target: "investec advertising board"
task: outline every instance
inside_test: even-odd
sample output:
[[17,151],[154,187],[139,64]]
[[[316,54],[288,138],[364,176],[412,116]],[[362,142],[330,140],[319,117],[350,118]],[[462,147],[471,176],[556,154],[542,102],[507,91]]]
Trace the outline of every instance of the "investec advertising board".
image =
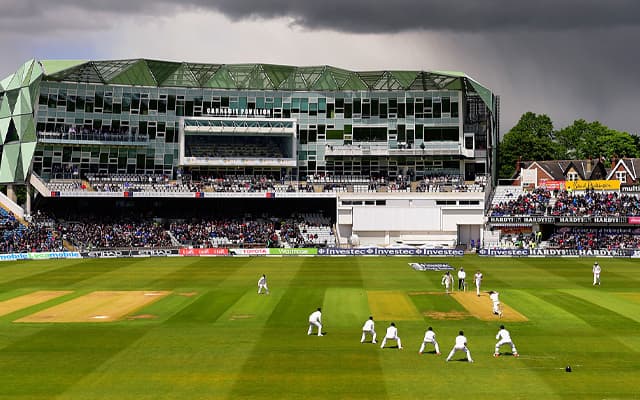
[[318,255],[323,256],[463,256],[465,251],[458,249],[433,249],[411,248],[388,248],[372,247],[370,248],[353,248],[349,249],[337,248],[322,248],[318,249]]
[[636,249],[600,249],[588,250],[566,249],[524,249],[508,248],[502,249],[498,248],[494,249],[489,249],[483,248],[478,251],[478,255],[482,256],[505,257],[609,257],[632,258],[640,258],[640,250]]

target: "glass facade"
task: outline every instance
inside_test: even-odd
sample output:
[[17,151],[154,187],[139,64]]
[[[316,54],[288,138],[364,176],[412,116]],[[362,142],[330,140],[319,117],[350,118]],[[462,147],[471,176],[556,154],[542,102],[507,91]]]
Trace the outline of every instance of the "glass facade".
[[429,75],[423,72],[402,71],[388,72],[354,72],[328,67],[294,67],[253,64],[229,66],[173,63],[147,60],[126,60],[115,62],[43,62],[45,73],[36,96],[34,115],[38,144],[33,155],[32,170],[46,179],[73,167],[81,173],[122,173],[175,175],[178,168],[179,132],[186,117],[224,117],[292,119],[296,121],[298,167],[284,172],[302,177],[311,174],[394,176],[399,173],[418,177],[431,174],[464,173],[465,165],[474,165],[475,172],[489,172],[490,156],[487,151],[496,124],[492,120],[493,95],[474,89],[478,84],[468,84],[463,75]]

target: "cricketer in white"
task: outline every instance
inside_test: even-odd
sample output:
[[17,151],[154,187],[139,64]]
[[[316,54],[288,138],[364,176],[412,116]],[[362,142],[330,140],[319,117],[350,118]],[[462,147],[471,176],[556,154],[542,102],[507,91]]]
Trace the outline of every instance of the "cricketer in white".
[[597,261],[596,261],[593,266],[593,285],[600,285],[600,278],[601,268]]
[[476,287],[476,291],[478,298],[480,295],[480,290],[481,284],[483,277],[482,273],[478,270],[475,274],[474,277],[474,282]]
[[375,344],[377,343],[376,339],[377,335],[374,328],[375,328],[375,324],[372,316],[370,316],[368,320],[364,323],[362,330],[361,344],[362,342],[363,344],[366,338],[366,334],[368,333],[372,335],[372,343]]
[[313,330],[314,326],[317,327],[317,336],[323,336],[322,331],[322,324],[321,320],[322,316],[321,312],[321,308],[318,308],[317,310],[312,313],[309,317],[309,324],[308,335],[311,335]]
[[495,338],[499,340],[496,344],[495,347],[494,357],[498,357],[500,355],[499,348],[504,345],[508,345],[512,347],[511,348],[513,356],[517,357],[519,356],[516,348],[510,336],[509,331],[505,329],[504,325],[501,325],[498,333]]
[[386,334],[381,345],[381,348],[384,348],[385,345],[387,340],[395,340],[397,341],[398,349],[402,349],[401,339],[399,337],[397,328],[395,327],[395,323],[392,322],[386,331]]
[[455,344],[453,348],[446,359],[447,363],[453,356],[457,351],[461,351],[466,353],[466,357],[469,362],[473,362],[469,349],[467,347],[467,340],[465,336],[463,331],[459,331],[459,335],[455,338]]
[[266,291],[266,294],[269,294],[269,290],[267,286],[267,282],[266,275],[262,275],[258,282],[258,294],[261,294],[263,289]]
[[424,336],[423,342],[420,348],[419,353],[420,354],[422,354],[424,350],[427,343],[430,343],[434,345],[437,356],[441,354],[439,348],[438,342],[436,340],[436,335],[432,328],[433,327],[428,327],[428,328]]

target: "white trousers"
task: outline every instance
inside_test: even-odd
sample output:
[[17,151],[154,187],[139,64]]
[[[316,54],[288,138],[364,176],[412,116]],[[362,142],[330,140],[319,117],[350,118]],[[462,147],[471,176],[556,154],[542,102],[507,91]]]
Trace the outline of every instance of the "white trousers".
[[447,361],[449,361],[453,356],[456,352],[461,351],[465,353],[466,353],[466,357],[469,362],[470,362],[474,361],[472,360],[470,352],[466,346],[462,347],[455,347],[454,345],[454,347],[449,354],[447,358]]
[[513,354],[517,354],[517,350],[513,342],[512,341],[501,339],[503,340],[498,341],[495,346],[495,354],[499,354],[499,348],[504,345],[508,345],[512,347],[511,348]]
[[479,297],[480,294],[480,283],[476,281],[476,292]]
[[308,335],[311,335],[314,327],[317,327],[318,331],[317,332],[318,336],[322,336],[322,325],[320,322],[316,321],[309,321],[309,324]]
[[399,349],[402,349],[401,340],[398,336],[394,337],[385,337],[381,345],[381,348],[384,348],[387,340],[396,340]]
[[372,335],[372,343],[377,343],[376,341],[377,335],[375,331],[376,330],[363,330],[362,332],[361,343],[363,343],[365,341],[367,333]]
[[498,314],[500,311],[500,302],[494,302],[493,305],[493,313]]
[[419,353],[422,353],[424,350],[427,343],[431,343],[434,345],[436,353],[440,354],[439,346],[436,340],[435,339],[433,340],[424,340],[420,348]]
[[262,284],[258,286],[258,294],[261,294],[263,288],[264,290],[265,288],[265,292],[268,293],[269,293],[269,290],[266,284]]
[[594,273],[593,280],[593,285],[600,285],[600,274],[598,273]]

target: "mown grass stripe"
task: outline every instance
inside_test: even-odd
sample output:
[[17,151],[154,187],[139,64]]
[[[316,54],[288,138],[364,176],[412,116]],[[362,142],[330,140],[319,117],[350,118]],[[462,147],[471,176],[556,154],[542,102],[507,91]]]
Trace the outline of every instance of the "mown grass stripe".
[[25,337],[11,345],[4,348],[0,354],[0,362],[3,366],[3,372],[0,376],[0,384],[3,398],[50,399],[65,391],[108,359],[118,353],[143,336],[148,328],[110,328],[107,335],[100,327],[74,326],[60,326],[62,327],[42,330],[32,335]]
[[[638,297],[638,301],[634,302],[632,299],[623,297],[624,293],[617,293],[613,294],[602,291],[600,287],[592,287],[587,290],[575,289],[567,289],[562,292],[567,293],[609,310],[610,312],[618,314],[640,323],[640,297]],[[637,292],[636,295],[640,296]]]
[[552,294],[548,294],[541,296],[546,300],[581,319],[594,328],[599,329],[603,329],[609,332],[632,328],[630,327],[640,328],[638,322],[619,313],[610,310],[586,299],[577,296],[564,291],[560,291]]
[[367,291],[367,295],[370,311],[378,320],[391,321],[401,321],[422,320],[423,318],[405,292],[397,291]]
[[[127,259],[126,261],[102,260],[91,260],[95,262],[88,263],[79,261],[55,269],[43,268],[43,272],[0,283],[0,290],[4,290],[11,289],[16,287],[31,288],[53,289],[74,287],[97,276],[104,274],[115,269],[126,268],[129,264],[139,262],[143,259]],[[34,263],[32,264],[26,264],[25,267],[38,267],[40,263]],[[42,264],[43,267],[53,264]]]
[[354,332],[354,337],[358,334],[360,329],[371,313],[368,304],[366,291],[362,289],[352,288],[327,288],[324,295],[323,308],[324,312],[330,322],[330,327],[343,328],[351,328]]
[[233,304],[243,295],[242,291],[229,289],[225,290],[218,289],[206,292],[196,297],[194,301],[168,319],[168,323],[172,324],[189,323],[213,323]]

